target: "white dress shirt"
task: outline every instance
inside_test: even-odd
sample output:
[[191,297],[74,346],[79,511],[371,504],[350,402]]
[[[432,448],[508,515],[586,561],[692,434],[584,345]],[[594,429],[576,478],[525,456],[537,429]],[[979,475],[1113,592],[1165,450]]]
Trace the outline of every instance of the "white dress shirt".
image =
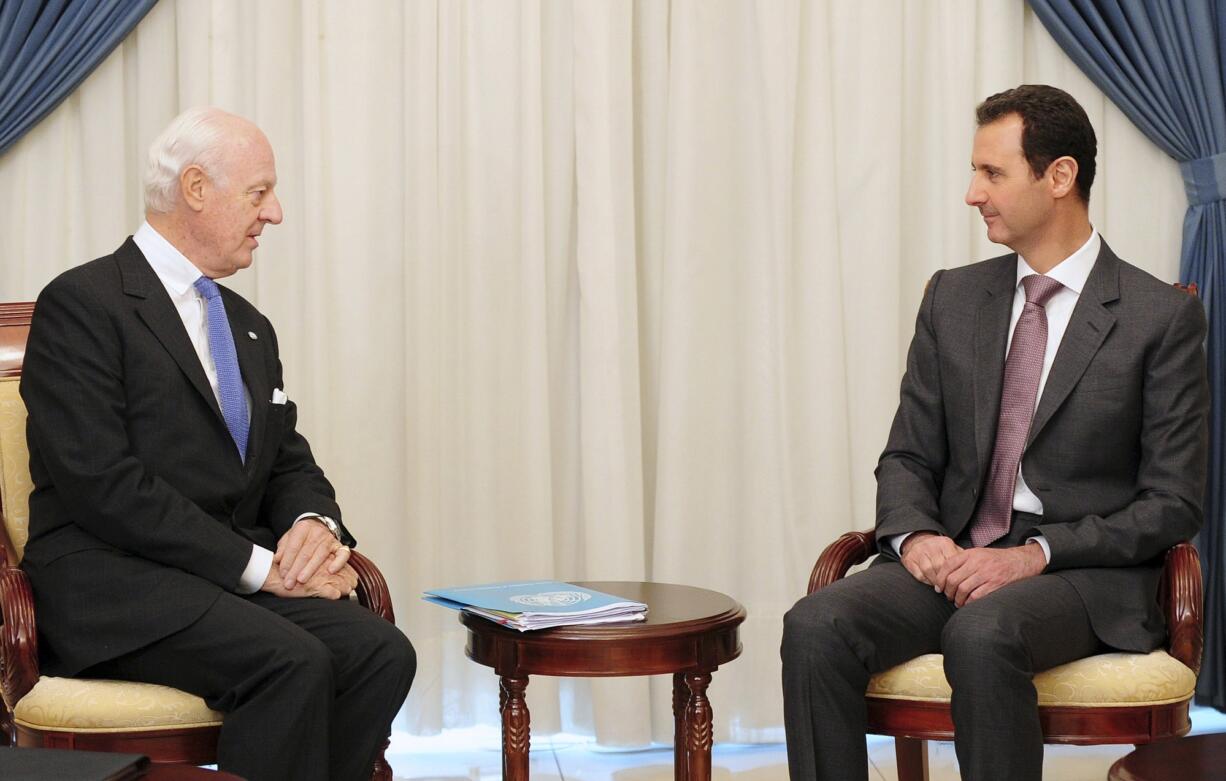
[[[182,321],[219,405],[221,401],[218,378],[208,340],[207,302],[193,285],[202,275],[201,271],[145,220],[133,235],[133,239],[163,285]],[[253,543],[251,556],[237,587],[238,593],[249,594],[260,590],[272,566],[274,552]],[[244,383],[249,422],[252,406],[252,398]],[[295,522],[319,515],[314,513],[305,513],[297,518]]]
[[[1061,283],[1063,287],[1050,297],[1045,306],[1048,328],[1047,340],[1035,403],[1037,407],[1062,339],[1083,289],[1095,263],[1101,247],[1101,238],[1093,227],[1090,237],[1081,247],[1047,272],[1047,276]],[[1015,290],[1005,355],[1012,344],[1013,333],[1026,302],[1025,290],[1021,279],[1036,273],[1019,254],[1017,260]],[[1020,460],[1013,502],[1013,510],[1042,516],[1043,504],[1025,483]],[[1051,559],[1050,544],[1041,534],[1027,540],[1040,545],[1049,564]],[[892,536],[890,542],[900,557],[902,544],[910,533]]]

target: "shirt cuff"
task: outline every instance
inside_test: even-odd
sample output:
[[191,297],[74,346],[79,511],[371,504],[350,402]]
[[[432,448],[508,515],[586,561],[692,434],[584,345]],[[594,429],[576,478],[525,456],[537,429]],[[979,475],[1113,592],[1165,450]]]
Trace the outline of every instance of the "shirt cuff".
[[893,548],[898,558],[901,559],[902,553],[902,546],[905,541],[913,532],[908,532],[888,537],[887,541]]
[[238,594],[252,594],[260,590],[267,578],[273,564],[274,552],[253,543],[251,556],[247,566],[241,576],[237,589]]
[[1050,564],[1051,556],[1050,544],[1043,535],[1036,535],[1027,539],[1027,543],[1033,543],[1037,544],[1042,548],[1045,558],[1047,564]]
[[322,518],[328,518],[328,520],[335,520],[328,517],[318,513],[308,512],[309,513],[304,513],[297,517],[294,522],[295,524],[300,521],[307,519]]

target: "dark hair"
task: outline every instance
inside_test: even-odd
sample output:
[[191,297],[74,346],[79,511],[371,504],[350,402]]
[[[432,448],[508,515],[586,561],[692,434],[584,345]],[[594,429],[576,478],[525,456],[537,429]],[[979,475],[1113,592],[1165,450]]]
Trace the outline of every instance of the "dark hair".
[[981,127],[1014,114],[1021,118],[1023,125],[1021,144],[1023,154],[1036,178],[1042,177],[1053,161],[1063,156],[1073,157],[1078,166],[1076,181],[1078,193],[1087,204],[1095,175],[1096,135],[1085,111],[1072,96],[1060,89],[1045,85],[1022,85],[988,97],[976,109],[977,125]]

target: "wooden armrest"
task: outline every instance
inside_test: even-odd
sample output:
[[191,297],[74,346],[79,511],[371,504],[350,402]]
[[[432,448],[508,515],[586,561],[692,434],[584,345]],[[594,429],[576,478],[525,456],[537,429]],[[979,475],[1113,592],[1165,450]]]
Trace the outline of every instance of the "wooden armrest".
[[359,603],[389,621],[395,623],[391,599],[385,579],[373,562],[355,550],[350,553],[349,564],[356,572],[358,577],[357,596]]
[[1168,629],[1168,652],[1199,675],[1203,651],[1202,586],[1202,572],[1198,552],[1191,544],[1184,542],[1173,547],[1166,553],[1159,598],[1163,606]]
[[0,694],[10,710],[38,682],[39,672],[37,635],[32,594],[26,574],[18,568],[0,562],[0,622],[0,682]]
[[870,530],[865,532],[850,532],[841,536],[821,553],[811,573],[807,593],[811,593],[844,577],[850,568],[865,561],[876,552],[874,531]]

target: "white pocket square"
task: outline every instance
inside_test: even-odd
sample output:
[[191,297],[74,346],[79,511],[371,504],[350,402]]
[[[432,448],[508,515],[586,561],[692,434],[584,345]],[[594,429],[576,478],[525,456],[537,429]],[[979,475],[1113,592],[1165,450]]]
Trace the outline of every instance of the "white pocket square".
[[288,401],[288,397],[282,389],[274,388],[272,394],[271,403],[275,405],[283,405]]

